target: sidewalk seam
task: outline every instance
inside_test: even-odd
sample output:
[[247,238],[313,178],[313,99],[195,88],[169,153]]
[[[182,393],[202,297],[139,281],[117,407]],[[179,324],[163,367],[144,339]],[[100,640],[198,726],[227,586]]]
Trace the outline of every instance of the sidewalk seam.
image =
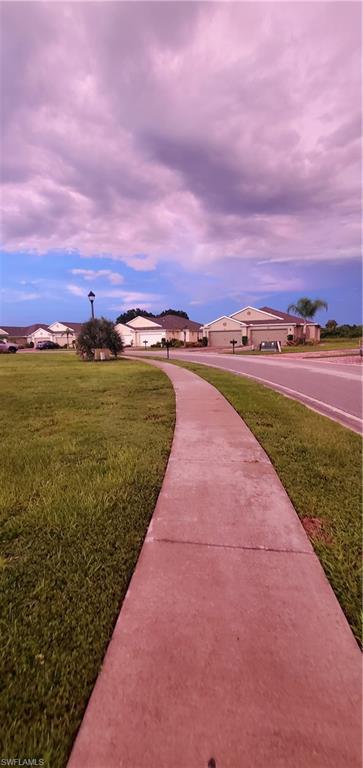
[[315,555],[314,551],[308,551],[292,549],[284,549],[259,546],[247,546],[226,544],[222,544],[185,540],[162,538],[155,537],[148,535],[145,540],[146,543],[152,543],[156,542],[160,543],[179,544],[226,549],[239,550],[268,552],[306,555],[311,556]]

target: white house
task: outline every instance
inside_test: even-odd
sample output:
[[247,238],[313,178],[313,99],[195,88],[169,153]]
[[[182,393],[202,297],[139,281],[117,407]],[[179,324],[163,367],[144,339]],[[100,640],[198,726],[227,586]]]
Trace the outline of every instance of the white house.
[[39,341],[52,341],[59,344],[61,347],[72,346],[75,341],[81,327],[81,323],[70,323],[55,321],[50,325],[38,323],[23,327],[13,326],[4,326],[0,331],[4,337],[21,345],[32,343],[36,346]]
[[149,347],[154,344],[167,340],[175,339],[186,343],[191,342],[197,342],[202,336],[201,332],[202,328],[201,324],[176,315],[165,315],[161,317],[149,318],[138,316],[126,324],[117,324],[116,329],[120,335],[125,346],[130,346],[141,347],[146,343]]

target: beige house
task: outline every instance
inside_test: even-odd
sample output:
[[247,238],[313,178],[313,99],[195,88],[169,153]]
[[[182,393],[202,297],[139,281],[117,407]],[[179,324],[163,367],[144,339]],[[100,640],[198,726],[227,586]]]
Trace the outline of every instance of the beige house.
[[36,346],[41,341],[51,341],[60,345],[61,347],[72,346],[75,341],[81,327],[81,323],[70,323],[55,321],[50,325],[38,323],[23,327],[13,326],[3,326],[0,332],[7,340],[12,341],[22,346],[32,343]]
[[287,341],[290,335],[295,340],[304,338],[308,341],[320,341],[320,325],[310,322],[306,323],[302,318],[267,307],[257,308],[248,306],[228,316],[223,316],[204,325],[202,334],[208,337],[208,346],[223,347],[228,347],[233,339],[237,340],[237,345],[242,345],[244,339],[247,345],[257,347],[262,341],[279,341],[283,346]]
[[184,343],[197,342],[202,336],[202,327],[200,323],[185,319],[176,315],[166,315],[161,317],[149,318],[138,316],[126,324],[117,323],[116,328],[125,346],[130,346],[141,347],[145,345],[149,347],[154,344],[160,343],[164,340],[170,340],[175,339]]

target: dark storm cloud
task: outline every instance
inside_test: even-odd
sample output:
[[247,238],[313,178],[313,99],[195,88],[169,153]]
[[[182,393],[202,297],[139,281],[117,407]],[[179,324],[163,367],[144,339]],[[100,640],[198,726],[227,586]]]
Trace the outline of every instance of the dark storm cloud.
[[10,250],[65,248],[78,250],[83,255],[107,254],[141,270],[165,260],[180,262],[194,270],[223,264],[225,259],[312,260],[351,258],[359,253],[360,150],[357,140],[360,130],[360,6],[354,3],[52,3],[2,3],[3,44],[2,49],[3,181],[5,185],[3,221],[4,247]]

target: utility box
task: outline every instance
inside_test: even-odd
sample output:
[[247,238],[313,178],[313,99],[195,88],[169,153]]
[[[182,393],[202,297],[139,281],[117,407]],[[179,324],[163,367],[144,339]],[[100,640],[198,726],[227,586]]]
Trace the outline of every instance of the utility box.
[[111,358],[111,353],[109,349],[95,349],[94,356],[94,360],[97,361],[101,361],[110,360]]
[[278,341],[262,341],[260,344],[260,351],[265,352],[281,352],[281,343]]

